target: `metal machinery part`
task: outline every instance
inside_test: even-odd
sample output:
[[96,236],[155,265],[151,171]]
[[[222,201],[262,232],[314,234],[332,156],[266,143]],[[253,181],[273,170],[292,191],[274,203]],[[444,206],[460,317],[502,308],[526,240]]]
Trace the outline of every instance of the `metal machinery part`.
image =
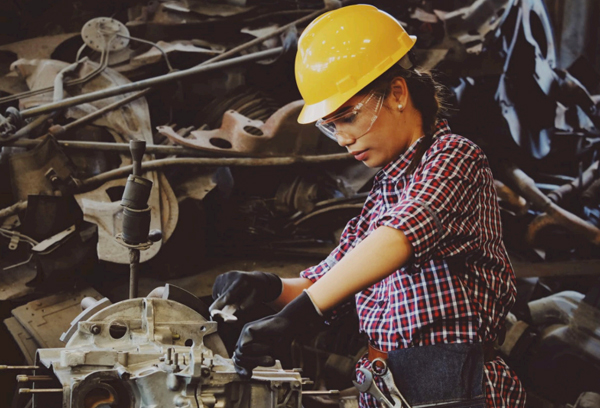
[[217,323],[209,321],[192,309],[180,303],[164,299],[136,298],[108,306],[87,319],[79,322],[76,330],[64,348],[38,349],[36,364],[44,371],[43,367],[52,370],[62,387],[62,406],[60,391],[44,393],[38,382],[34,382],[35,387],[20,392],[33,394],[33,407],[94,408],[107,405],[114,408],[173,407],[273,407],[301,407],[302,378],[297,371],[283,370],[279,363],[274,367],[256,369],[250,382],[239,379],[217,332]]
[[[508,314],[506,339],[500,349],[510,366],[519,372],[519,376],[527,380],[528,401],[535,396],[558,403],[573,403],[582,392],[600,393],[600,334],[598,330],[598,322],[600,318],[600,311],[593,292],[587,295],[573,291],[563,291],[528,303],[529,317],[519,321],[514,314]],[[598,405],[587,405],[593,407]]]
[[[81,35],[85,44],[96,51],[103,51],[108,46],[111,51],[119,51],[125,48],[129,42],[129,31],[125,25],[119,21],[111,18],[103,17],[93,19],[86,23],[82,29]],[[109,44],[105,44],[105,36],[119,37],[118,39],[114,38]]]

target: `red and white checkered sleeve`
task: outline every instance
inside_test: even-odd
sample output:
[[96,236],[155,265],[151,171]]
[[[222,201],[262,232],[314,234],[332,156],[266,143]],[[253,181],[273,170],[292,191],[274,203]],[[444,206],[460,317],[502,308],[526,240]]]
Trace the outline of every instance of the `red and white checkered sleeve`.
[[434,144],[427,153],[408,185],[401,191],[392,191],[388,193],[401,195],[398,203],[390,206],[379,220],[377,225],[391,227],[402,231],[411,243],[413,248],[415,267],[419,269],[434,256],[445,258],[467,252],[477,247],[479,234],[478,210],[479,194],[483,193],[479,185],[479,171],[486,161],[482,151],[466,139],[449,137]]

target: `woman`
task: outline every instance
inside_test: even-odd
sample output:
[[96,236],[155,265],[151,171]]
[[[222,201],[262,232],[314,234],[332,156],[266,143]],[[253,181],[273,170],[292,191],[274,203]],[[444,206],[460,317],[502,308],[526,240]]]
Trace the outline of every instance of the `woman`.
[[[296,62],[296,80],[306,104],[299,117],[301,124],[316,121],[316,126],[369,167],[381,167],[360,215],[348,222],[337,248],[320,264],[302,272],[299,279],[282,279],[273,274],[232,272],[218,276],[213,289],[213,311],[234,303],[243,309],[264,301],[282,308],[279,313],[244,326],[233,357],[241,376],[250,376],[253,367],[273,365],[272,346],[322,320],[323,314],[336,314],[336,308],[354,294],[361,328],[369,337],[369,354],[358,362],[358,368],[370,368],[375,357],[386,359],[398,386],[411,405],[524,407],[525,395],[521,383],[501,358],[494,356],[491,343],[499,337],[506,316],[515,299],[514,275],[501,238],[501,227],[491,171],[483,151],[464,137],[452,134],[446,122],[437,118],[440,110],[437,85],[431,76],[412,68],[406,55],[415,42],[394,18],[370,5],[355,5],[328,12],[311,23],[300,37]],[[361,407],[379,406],[370,395],[362,394]]]

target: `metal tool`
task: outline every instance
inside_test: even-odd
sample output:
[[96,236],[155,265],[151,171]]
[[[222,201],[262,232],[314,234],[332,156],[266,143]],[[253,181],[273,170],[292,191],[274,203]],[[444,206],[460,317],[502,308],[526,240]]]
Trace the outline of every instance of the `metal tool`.
[[210,311],[211,317],[218,316],[220,316],[225,322],[232,321],[236,321],[238,320],[237,316],[233,315],[237,312],[238,308],[237,305],[227,305],[221,309],[214,309]]
[[411,408],[410,404],[406,400],[397,387],[394,381],[393,376],[391,372],[388,368],[386,361],[380,358],[377,358],[372,361],[371,365],[373,372],[376,376],[381,377],[384,381],[394,401],[394,405],[398,408],[404,407],[407,408]]
[[388,408],[401,408],[390,401],[389,400],[378,387],[373,377],[373,373],[369,370],[362,368],[357,369],[364,375],[364,381],[360,384],[355,381],[353,381],[354,386],[361,392],[365,392],[371,395],[378,401],[384,404]]

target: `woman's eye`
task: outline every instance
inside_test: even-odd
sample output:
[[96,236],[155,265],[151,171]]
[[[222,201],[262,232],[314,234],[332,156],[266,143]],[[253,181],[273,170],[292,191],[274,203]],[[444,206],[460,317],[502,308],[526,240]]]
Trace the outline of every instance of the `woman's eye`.
[[339,119],[338,122],[346,124],[350,124],[354,122],[356,118],[357,114],[353,113],[351,114]]

